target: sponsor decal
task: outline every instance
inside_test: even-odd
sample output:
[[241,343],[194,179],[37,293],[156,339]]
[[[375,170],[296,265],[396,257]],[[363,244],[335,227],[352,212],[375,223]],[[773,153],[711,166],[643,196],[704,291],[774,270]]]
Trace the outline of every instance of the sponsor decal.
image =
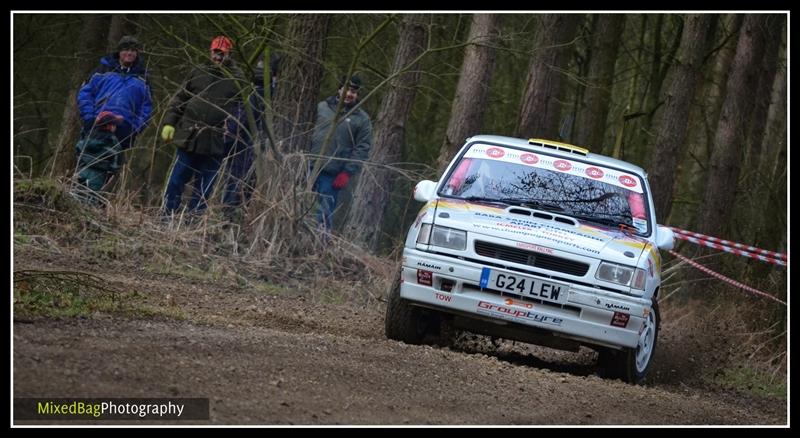
[[474,215],[478,217],[483,217],[493,219],[502,219],[503,217],[499,215],[492,214],[481,212],[475,212]]
[[612,326],[622,327],[622,328],[626,327],[630,317],[630,315],[626,313],[618,312],[614,312],[611,322]]
[[634,216],[633,221],[634,226],[639,232],[644,233],[647,231],[648,223],[647,219],[635,218]]
[[652,260],[648,257],[647,259],[648,267],[648,273],[651,278],[654,276],[654,268]]
[[531,309],[534,307],[532,303],[520,302],[518,302],[510,298],[506,298],[504,301],[506,305],[512,306],[513,305],[521,306],[526,308]]
[[539,160],[538,156],[534,154],[528,153],[524,153],[520,155],[520,159],[523,163],[531,165],[536,164]]
[[625,311],[630,312],[630,307],[625,305],[621,305],[613,303],[605,303],[605,307],[608,309],[612,309]]
[[418,284],[429,286],[432,286],[432,276],[433,272],[419,269],[417,271],[417,280]]
[[434,293],[436,299],[440,301],[449,302],[451,301],[452,297],[451,295],[442,294],[437,292]]
[[491,157],[494,158],[501,158],[505,155],[505,151],[503,149],[494,147],[492,148],[487,149],[486,154]]
[[419,266],[437,270],[441,270],[442,268],[439,266],[435,265],[422,261],[418,261],[417,264],[417,266]]
[[626,187],[634,187],[638,184],[637,183],[636,179],[628,175],[623,174],[618,178],[621,184],[622,184]]
[[554,254],[554,250],[550,248],[544,247],[537,245],[524,242],[516,242],[516,246],[520,248],[530,250],[541,253],[550,254]]
[[466,158],[491,159],[516,164],[522,163],[526,165],[548,170],[554,169],[572,175],[594,180],[625,188],[637,193],[643,193],[642,185],[638,181],[638,177],[613,169],[564,158],[558,159],[545,154],[540,155],[512,148],[483,145],[473,145],[464,157]]
[[572,164],[569,162],[565,160],[557,160],[553,162],[553,167],[558,170],[561,171],[566,172],[572,169]]
[[[533,237],[551,242],[561,247],[567,246],[576,249],[594,254],[600,254],[600,249],[603,245],[603,239],[592,236],[588,236],[574,233],[570,230],[563,230],[551,227],[544,226],[540,226],[535,230],[530,228],[512,224],[496,223],[498,224],[474,224],[474,228],[492,231],[501,231],[519,235],[524,238]],[[575,241],[576,238],[582,240],[585,245]],[[598,242],[587,241],[582,239],[594,239]],[[587,245],[593,245],[589,248]],[[574,236],[569,234],[576,234]]]
[[604,176],[604,172],[599,168],[597,167],[591,166],[586,168],[585,173],[590,177],[594,179],[599,179],[603,177]]
[[489,314],[504,319],[518,319],[528,321],[533,321],[539,323],[559,326],[563,324],[563,319],[533,312],[529,310],[515,309],[505,305],[499,305],[492,303],[483,301],[479,301],[476,309],[478,313],[485,314]]

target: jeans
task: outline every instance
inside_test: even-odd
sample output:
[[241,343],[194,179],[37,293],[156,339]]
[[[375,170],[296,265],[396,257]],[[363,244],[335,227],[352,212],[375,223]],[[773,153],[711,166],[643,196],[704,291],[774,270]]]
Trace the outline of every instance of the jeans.
[[165,200],[164,209],[166,214],[174,214],[180,207],[182,194],[185,186],[193,176],[194,182],[191,199],[188,205],[188,211],[195,213],[202,213],[206,208],[208,199],[211,194],[213,187],[221,162],[221,157],[202,155],[178,149],[165,193]]
[[321,172],[314,184],[313,189],[318,195],[318,201],[316,207],[317,212],[316,215],[318,223],[323,227],[325,231],[330,231],[332,227],[332,219],[333,213],[336,207],[338,196],[340,190],[332,188],[332,184],[336,176]]

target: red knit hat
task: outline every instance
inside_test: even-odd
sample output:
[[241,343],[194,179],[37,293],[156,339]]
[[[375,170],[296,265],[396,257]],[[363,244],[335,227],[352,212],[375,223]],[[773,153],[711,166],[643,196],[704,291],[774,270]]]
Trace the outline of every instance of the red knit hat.
[[210,50],[219,50],[225,53],[229,53],[233,46],[232,41],[228,38],[224,36],[217,36],[212,40]]

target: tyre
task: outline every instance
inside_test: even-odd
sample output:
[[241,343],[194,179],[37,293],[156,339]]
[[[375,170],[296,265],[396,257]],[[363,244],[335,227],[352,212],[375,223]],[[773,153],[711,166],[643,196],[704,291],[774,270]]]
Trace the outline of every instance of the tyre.
[[404,342],[408,344],[421,344],[428,330],[430,315],[426,315],[422,309],[412,305],[400,296],[400,289],[402,268],[398,272],[392,284],[389,294],[385,318],[385,333],[387,338]]
[[644,323],[644,328],[640,334],[637,348],[626,348],[622,350],[604,349],[600,350],[598,364],[604,377],[613,378],[618,378],[628,383],[635,384],[640,384],[644,382],[655,351],[660,323],[660,316],[658,304],[654,301],[650,312]]

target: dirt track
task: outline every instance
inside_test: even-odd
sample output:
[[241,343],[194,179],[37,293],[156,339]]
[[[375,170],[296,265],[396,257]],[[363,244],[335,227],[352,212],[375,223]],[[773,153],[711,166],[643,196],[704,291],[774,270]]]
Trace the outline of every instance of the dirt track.
[[[696,385],[692,379],[694,358],[680,356],[695,347],[664,325],[650,385],[638,387],[594,376],[593,352],[567,353],[512,343],[487,348],[486,342],[465,340],[453,348],[406,345],[383,337],[383,304],[367,307],[321,304],[302,296],[271,296],[261,292],[161,275],[119,270],[101,273],[111,286],[140,290],[150,304],[179,309],[186,319],[133,317],[97,313],[87,318],[17,318],[13,325],[13,391],[15,397],[209,397],[211,424],[455,424],[541,425],[608,424],[781,424],[786,425],[786,400],[756,397]],[[14,269],[79,269],[101,274],[78,260],[16,251]]]

